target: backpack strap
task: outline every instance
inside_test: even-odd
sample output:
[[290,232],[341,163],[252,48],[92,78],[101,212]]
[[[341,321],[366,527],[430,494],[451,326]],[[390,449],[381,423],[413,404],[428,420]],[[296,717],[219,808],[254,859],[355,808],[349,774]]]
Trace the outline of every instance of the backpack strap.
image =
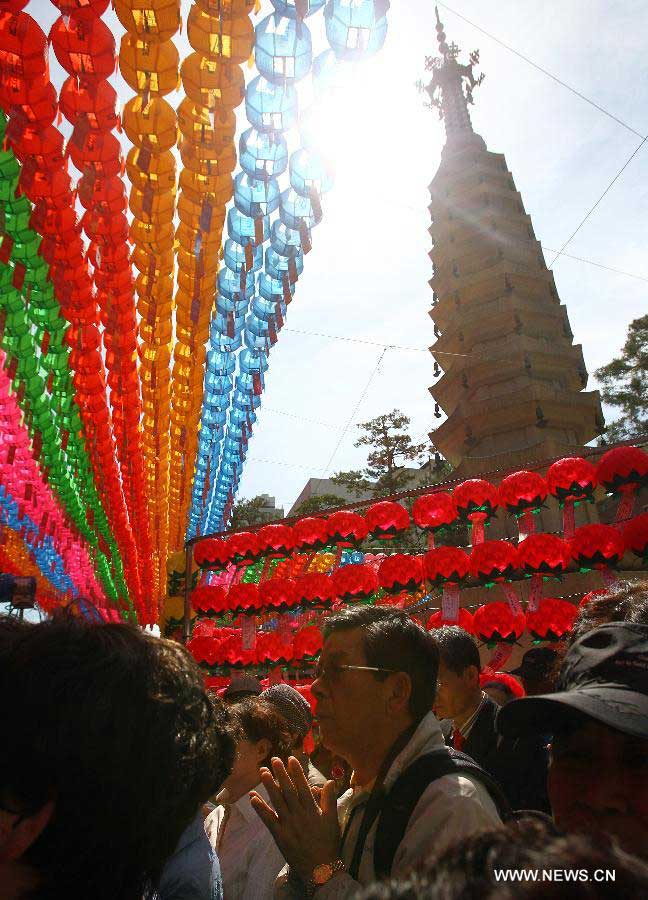
[[374,847],[374,867],[377,879],[389,878],[397,849],[403,839],[410,819],[416,805],[430,783],[449,774],[465,774],[474,778],[486,788],[502,819],[510,816],[510,807],[499,784],[468,755],[449,747],[443,747],[417,758],[397,779],[383,801],[377,828]]

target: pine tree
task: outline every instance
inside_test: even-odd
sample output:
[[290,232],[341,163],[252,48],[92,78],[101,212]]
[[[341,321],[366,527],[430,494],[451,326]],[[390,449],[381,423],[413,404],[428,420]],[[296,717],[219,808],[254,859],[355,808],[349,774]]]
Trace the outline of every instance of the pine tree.
[[622,414],[607,427],[605,434],[606,440],[614,441],[632,438],[648,432],[648,314],[630,322],[625,343],[620,356],[596,371],[595,375],[601,385],[601,397],[604,402],[620,410]]
[[414,473],[406,469],[405,464],[418,462],[426,450],[426,444],[413,444],[408,432],[411,419],[396,409],[357,426],[364,432],[353,446],[370,448],[364,469],[336,473],[332,479],[333,483],[343,485],[358,496],[369,493],[373,496],[387,495],[397,493],[406,489],[414,477]]
[[343,498],[334,494],[323,494],[310,497],[301,503],[294,513],[300,516],[309,516],[325,510],[344,506],[348,502]]

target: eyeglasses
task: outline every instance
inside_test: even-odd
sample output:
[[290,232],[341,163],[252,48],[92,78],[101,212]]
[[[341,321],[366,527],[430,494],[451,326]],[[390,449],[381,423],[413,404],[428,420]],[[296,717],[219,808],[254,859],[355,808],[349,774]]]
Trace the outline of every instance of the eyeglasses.
[[326,665],[318,664],[314,671],[314,677],[319,680],[324,681],[330,684],[336,684],[340,679],[343,671],[365,671],[377,673],[396,673],[398,670],[388,668],[357,665],[331,663]]

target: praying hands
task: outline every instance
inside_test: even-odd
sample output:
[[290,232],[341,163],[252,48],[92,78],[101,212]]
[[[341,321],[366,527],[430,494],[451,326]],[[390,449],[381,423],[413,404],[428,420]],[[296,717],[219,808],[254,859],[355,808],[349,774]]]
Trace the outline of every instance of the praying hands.
[[319,793],[318,800],[309,786],[299,761],[290,756],[286,769],[280,759],[272,758],[272,771],[267,768],[261,768],[261,780],[268,793],[272,806],[267,803],[255,792],[250,793],[252,806],[270,831],[292,871],[305,882],[309,881],[315,868],[324,863],[332,863],[339,855],[340,832],[337,814],[337,806],[334,782],[328,781]]

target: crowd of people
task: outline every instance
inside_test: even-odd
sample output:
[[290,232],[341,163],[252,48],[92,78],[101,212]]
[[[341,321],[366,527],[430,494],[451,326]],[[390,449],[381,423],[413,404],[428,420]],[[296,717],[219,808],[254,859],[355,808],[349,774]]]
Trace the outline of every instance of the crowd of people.
[[429,632],[404,612],[372,605],[350,608],[325,618],[323,647],[311,687],[319,747],[306,754],[303,742],[315,724],[309,703],[286,682],[265,688],[252,675],[236,675],[222,697],[205,689],[202,672],[182,646],[122,624],[92,625],[64,615],[38,625],[0,618],[0,684],[2,735],[0,742],[0,897],[82,900],[264,900],[270,898],[437,900],[618,897],[625,892],[648,897],[648,591],[645,584],[618,586],[591,600],[579,613],[568,647],[530,649],[515,672],[525,688],[483,670],[475,638],[453,625]]

